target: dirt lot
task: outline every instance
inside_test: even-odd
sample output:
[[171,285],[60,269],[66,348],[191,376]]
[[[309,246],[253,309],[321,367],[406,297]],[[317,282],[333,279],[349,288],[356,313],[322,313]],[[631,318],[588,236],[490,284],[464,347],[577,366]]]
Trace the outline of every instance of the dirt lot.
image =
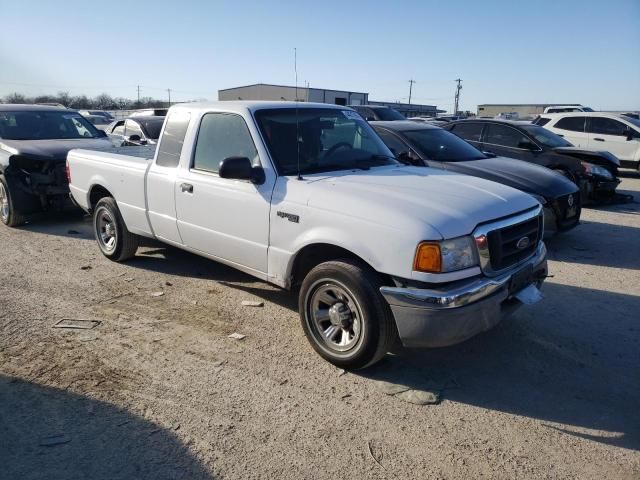
[[[344,373],[321,360],[308,345],[299,325],[294,296],[223,266],[177,250],[151,246],[141,249],[136,259],[125,265],[110,263],[99,252],[84,218],[49,220],[15,230],[0,227],[0,479],[110,479],[387,478],[640,478],[640,203],[584,210],[582,226],[549,242],[551,277],[544,288],[545,300],[520,312],[493,330],[452,349],[402,352],[363,372]],[[94,319],[102,322],[92,330],[51,328],[61,318]],[[437,406],[407,403],[410,393],[386,394],[409,389],[440,394]],[[640,176],[628,174],[621,187],[640,201]],[[240,306],[243,300],[265,301],[262,308]],[[233,331],[247,335],[242,341],[227,338]]]

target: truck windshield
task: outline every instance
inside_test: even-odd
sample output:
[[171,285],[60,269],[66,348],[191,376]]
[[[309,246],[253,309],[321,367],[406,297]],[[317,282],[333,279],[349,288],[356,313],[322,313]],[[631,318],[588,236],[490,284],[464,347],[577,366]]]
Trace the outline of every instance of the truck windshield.
[[350,169],[366,169],[376,166],[399,164],[378,136],[359,114],[350,110],[299,107],[296,112],[295,108],[258,110],[255,114],[256,120],[269,148],[279,173],[283,175],[307,174]]
[[476,160],[485,159],[486,157],[481,151],[454,134],[439,128],[429,128],[402,132],[426,158],[434,161],[451,162]]
[[524,125],[521,127],[525,132],[531,136],[540,144],[548,148],[565,147],[572,147],[572,144],[558,135],[540,126],[531,124],[532,125]]
[[78,113],[74,112],[55,111],[51,112],[43,111],[2,111],[0,115],[0,138],[11,140],[35,140],[68,139],[97,138],[101,136],[97,129],[87,120]]

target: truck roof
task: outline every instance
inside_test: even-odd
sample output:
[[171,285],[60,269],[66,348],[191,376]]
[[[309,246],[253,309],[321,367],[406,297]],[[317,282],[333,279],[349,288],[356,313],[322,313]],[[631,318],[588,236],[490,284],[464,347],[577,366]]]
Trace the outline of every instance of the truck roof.
[[12,112],[21,111],[59,111],[68,113],[70,112],[74,112],[74,110],[70,110],[64,107],[53,106],[49,105],[35,104],[0,104],[0,111],[8,111]]
[[281,101],[212,101],[208,102],[199,102],[180,104],[171,107],[172,110],[177,109],[193,111],[221,110],[234,112],[263,110],[264,109],[307,109],[311,108],[332,109],[340,110],[349,109],[349,107],[344,106],[320,103]]

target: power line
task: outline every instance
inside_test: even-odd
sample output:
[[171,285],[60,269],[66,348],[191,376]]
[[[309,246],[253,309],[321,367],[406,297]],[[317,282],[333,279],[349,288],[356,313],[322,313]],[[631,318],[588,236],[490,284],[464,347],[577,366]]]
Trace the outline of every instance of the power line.
[[168,97],[168,103],[170,107],[171,105],[171,89],[169,88],[167,89]]

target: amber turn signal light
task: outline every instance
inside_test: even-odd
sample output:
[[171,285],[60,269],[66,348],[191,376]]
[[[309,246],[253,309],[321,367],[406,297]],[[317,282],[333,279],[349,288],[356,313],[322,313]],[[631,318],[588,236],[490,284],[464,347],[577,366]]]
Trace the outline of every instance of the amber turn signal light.
[[431,273],[440,273],[442,267],[440,246],[435,243],[423,242],[418,245],[414,262],[414,270],[417,271]]

